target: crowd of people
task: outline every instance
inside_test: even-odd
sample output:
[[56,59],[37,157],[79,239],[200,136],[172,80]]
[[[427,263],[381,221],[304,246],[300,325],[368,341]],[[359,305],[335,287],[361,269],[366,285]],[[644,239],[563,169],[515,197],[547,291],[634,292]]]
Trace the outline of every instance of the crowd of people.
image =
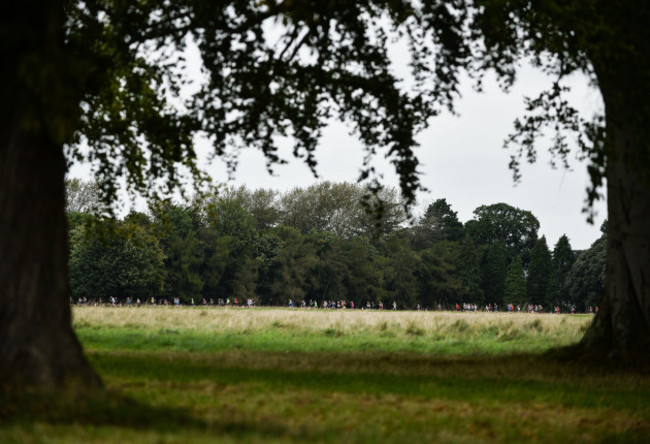
[[[332,301],[330,300],[325,300],[321,303],[320,308],[325,309],[344,309],[348,308],[350,309],[373,310],[384,310],[384,305],[382,301],[376,303],[373,301],[366,301],[366,303],[355,306],[354,300],[349,302],[342,300]],[[309,301],[301,300],[300,305],[301,308],[319,308],[318,301],[309,299]],[[289,307],[294,308],[298,306],[294,304],[293,299],[289,299]],[[394,300],[391,306],[392,310],[397,310],[397,304]],[[416,309],[420,309],[419,303]]]
[[[203,299],[196,305],[194,298],[190,299],[189,304],[183,304],[182,300],[177,297],[173,298],[171,303],[167,298],[158,298],[152,297],[147,301],[150,306],[171,306],[182,307],[183,305],[196,306],[240,307],[253,308],[256,304],[254,298],[249,298],[245,301],[235,298]],[[339,300],[335,301],[329,300],[323,300],[320,304],[315,300],[301,300],[299,304],[294,303],[293,299],[289,299],[289,308],[336,310],[341,309],[384,310],[385,306],[382,301],[376,302],[370,301],[357,305],[352,301]],[[140,307],[146,302],[138,298],[127,297],[121,300],[111,295],[106,303],[102,298],[90,300],[86,297],[80,297],[75,300],[71,299],[73,305],[85,306],[89,305],[93,306]],[[473,303],[458,303],[449,307],[439,303],[435,306],[439,312],[449,310],[459,312],[475,312],[479,311],[478,305]],[[544,307],[540,304],[528,304],[528,313],[544,313]],[[505,308],[508,313],[521,312],[521,306],[508,303]],[[484,308],[485,312],[499,312],[499,304],[493,304],[486,304]],[[599,306],[594,307],[590,306],[588,310],[588,314],[598,314]],[[394,300],[388,307],[394,311],[398,309],[398,304]],[[552,311],[553,314],[561,314],[561,306],[555,306]],[[571,305],[567,311],[572,314],[576,313],[576,305]],[[423,310],[428,311],[429,309],[418,304],[415,308],[418,311]],[[406,310],[410,307],[400,307]]]

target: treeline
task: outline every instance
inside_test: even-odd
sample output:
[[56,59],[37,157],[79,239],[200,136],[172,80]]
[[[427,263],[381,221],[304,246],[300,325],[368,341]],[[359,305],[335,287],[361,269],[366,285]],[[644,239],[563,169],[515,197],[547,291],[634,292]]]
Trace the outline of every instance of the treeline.
[[92,183],[67,182],[70,229],[70,276],[73,296],[90,300],[133,297],[144,300],[180,298],[182,302],[225,299],[254,299],[257,305],[285,305],[289,301],[353,301],[356,306],[396,302],[399,308],[451,306],[464,303],[505,306],[531,304],[584,310],[597,304],[603,286],[605,233],[590,249],[576,254],[564,235],[551,251],[544,237],[538,237],[539,222],[532,213],[501,203],[476,208],[473,219],[463,224],[444,198],[433,202],[416,222],[409,225],[395,190],[383,190],[369,199],[365,188],[355,184],[326,182],[282,193],[270,190],[227,189],[217,196],[183,205],[162,202],[151,204],[148,214],[133,212],[121,220],[98,218],[92,215],[97,203]]

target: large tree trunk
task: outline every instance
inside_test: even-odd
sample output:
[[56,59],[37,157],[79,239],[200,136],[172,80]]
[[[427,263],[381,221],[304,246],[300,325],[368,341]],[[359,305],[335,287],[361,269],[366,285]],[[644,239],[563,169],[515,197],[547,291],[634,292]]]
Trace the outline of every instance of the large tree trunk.
[[[604,294],[601,300],[598,314],[583,340],[582,345],[591,352],[602,353],[615,357],[623,357],[631,359],[650,359],[650,190],[639,176],[638,165],[634,165],[632,161],[626,161],[625,149],[616,149],[621,156],[610,161],[608,168],[608,208],[607,259]],[[624,137],[622,131],[617,131],[617,145],[631,142],[630,137]]]
[[[0,21],[4,41],[0,43],[6,63],[0,76],[0,89],[2,100],[0,104],[0,385],[10,389],[34,388],[41,389],[81,388],[90,389],[101,387],[101,381],[89,364],[71,327],[70,295],[68,277],[67,221],[65,216],[64,177],[66,169],[62,141],[57,140],[52,123],[58,119],[48,115],[47,108],[57,106],[41,94],[36,80],[59,78],[46,61],[57,60],[56,50],[60,51],[62,43],[62,7],[53,1],[37,5],[13,5]],[[48,84],[39,86],[56,90],[60,85]],[[55,90],[48,99],[58,96]],[[11,32],[19,33],[7,39]],[[27,67],[38,71],[26,71]]]
[[[650,154],[649,71],[646,67],[648,59],[644,51],[638,50],[632,58],[623,57],[595,66],[604,99],[607,122],[607,178],[608,208],[607,259],[604,294],[599,305],[600,310],[580,345],[587,353],[631,360],[649,361],[650,357]],[[646,46],[637,45],[636,49]]]
[[67,226],[64,210],[64,182],[65,164],[61,146],[56,146],[44,137],[33,137],[20,130],[17,119],[3,125],[0,154],[0,255],[2,262],[0,266],[0,381],[16,386],[22,385],[57,388],[78,382],[83,386],[96,387],[101,383],[85,358],[71,326],[70,297],[68,278],[68,259]]

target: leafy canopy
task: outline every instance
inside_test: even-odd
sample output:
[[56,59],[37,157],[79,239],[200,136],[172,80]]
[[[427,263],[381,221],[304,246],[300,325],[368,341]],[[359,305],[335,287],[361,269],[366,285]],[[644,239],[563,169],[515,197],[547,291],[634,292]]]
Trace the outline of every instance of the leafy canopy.
[[[379,176],[372,166],[372,157],[382,152],[395,166],[406,203],[411,203],[419,186],[416,133],[425,127],[429,118],[446,109],[453,111],[462,72],[471,74],[480,90],[483,74],[495,70],[505,90],[514,82],[517,64],[526,58],[556,77],[550,89],[527,101],[527,115],[515,123],[515,132],[507,142],[518,146],[511,165],[517,178],[522,157],[535,161],[534,141],[548,125],[557,132],[551,149],[566,165],[569,146],[566,133],[577,132],[583,155],[590,159],[593,184],[588,199],[597,199],[605,167],[603,116],[587,121],[567,104],[562,80],[574,71],[588,72],[597,83],[592,63],[606,61],[614,50],[623,61],[633,50],[613,38],[631,16],[637,26],[647,14],[635,19],[629,0],[623,6],[604,1],[514,1],[458,0],[408,1],[287,0],[213,1],[189,0],[167,1],[93,0],[82,2],[72,0],[66,3],[65,63],[70,106],[53,111],[52,121],[67,121],[61,140],[68,143],[70,158],[93,162],[106,202],[116,197],[116,178],[125,177],[130,189],[146,194],[164,193],[182,185],[184,175],[190,174],[198,184],[205,184],[208,176],[198,168],[193,142],[198,135],[210,139],[216,156],[225,156],[229,147],[257,148],[265,154],[269,167],[284,160],[278,156],[278,141],[286,135],[294,141],[293,153],[316,171],[314,152],[322,129],[330,119],[344,120],[365,146],[367,156],[359,176],[379,190]],[[410,79],[398,78],[387,54],[391,41],[405,40],[410,54]],[[189,67],[182,54],[189,47],[199,48],[202,80],[190,86]],[[81,141],[89,144],[90,150],[81,150]],[[229,160],[233,169],[236,157]]]

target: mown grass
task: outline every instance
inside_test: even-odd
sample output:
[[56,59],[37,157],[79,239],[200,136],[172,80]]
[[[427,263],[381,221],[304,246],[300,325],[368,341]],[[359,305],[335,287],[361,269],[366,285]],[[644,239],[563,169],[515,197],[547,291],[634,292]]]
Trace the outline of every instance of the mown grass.
[[[646,442],[650,436],[650,378],[643,370],[612,366],[600,366],[556,358],[542,351],[577,340],[589,319],[569,316],[487,314],[338,312],[272,310],[81,309],[75,311],[75,324],[92,362],[109,388],[104,398],[91,400],[34,398],[28,400],[9,400],[0,406],[0,442],[459,442]],[[521,353],[527,347],[536,352]]]

